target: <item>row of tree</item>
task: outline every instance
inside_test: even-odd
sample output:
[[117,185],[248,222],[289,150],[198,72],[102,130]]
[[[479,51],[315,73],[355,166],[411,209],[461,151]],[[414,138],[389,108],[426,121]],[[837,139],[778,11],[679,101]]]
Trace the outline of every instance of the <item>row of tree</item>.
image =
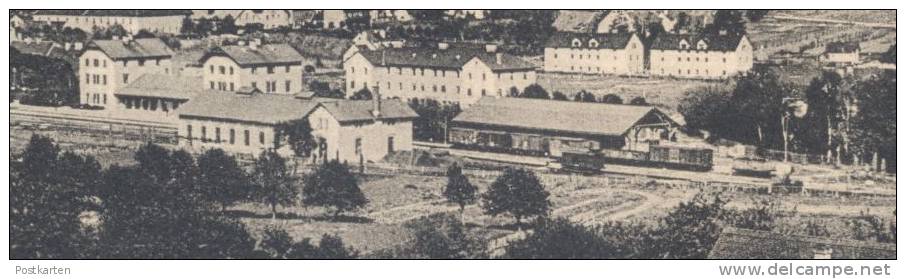
[[[50,258],[134,258],[153,259],[176,258],[267,258],[273,255],[249,234],[245,225],[224,212],[226,206],[243,201],[257,201],[271,206],[275,218],[277,205],[288,205],[298,200],[295,181],[282,158],[272,152],[263,153],[255,163],[252,172],[246,173],[233,158],[216,149],[202,154],[197,161],[185,151],[170,151],[153,144],[143,145],[135,154],[136,166],[112,166],[104,170],[94,158],[67,151],[60,154],[59,148],[48,138],[36,135],[32,137],[20,161],[10,160],[10,256],[17,259]],[[315,189],[302,189],[306,204],[347,209],[350,199],[342,198],[343,204],[338,206],[331,199],[337,197],[323,194],[337,192],[335,185],[313,184]],[[338,238],[322,237],[320,248],[332,251],[346,251],[343,255],[325,252],[311,253],[305,257],[355,257],[354,250],[345,248]],[[343,166],[336,162],[314,173],[325,173],[324,169],[337,169]]]

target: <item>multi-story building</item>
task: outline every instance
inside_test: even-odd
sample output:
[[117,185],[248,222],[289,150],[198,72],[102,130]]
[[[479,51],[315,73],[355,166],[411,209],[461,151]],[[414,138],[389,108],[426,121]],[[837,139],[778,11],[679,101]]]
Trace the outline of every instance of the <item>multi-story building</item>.
[[77,28],[87,32],[90,32],[96,28],[108,28],[115,25],[120,25],[131,34],[135,34],[144,29],[151,32],[157,32],[174,34],[178,34],[182,25],[183,19],[192,13],[188,10],[152,10],[40,10],[34,14],[33,20],[38,22],[61,23],[66,27]]
[[202,66],[203,85],[205,89],[209,89],[221,91],[237,91],[242,87],[256,88],[266,93],[274,93],[289,94],[301,92],[303,88],[303,58],[297,50],[288,44],[263,44],[253,41],[246,44],[224,46],[212,48],[205,53],[199,62]]
[[346,60],[343,65],[346,75],[346,93],[351,94],[362,89],[378,86],[385,97],[397,97],[404,100],[417,99],[432,99],[443,102],[460,103],[466,105],[473,103],[483,96],[507,96],[512,87],[521,92],[526,87],[536,82],[536,66],[522,59],[499,51],[495,45],[478,45],[441,43],[436,47],[392,47],[373,50],[361,48]]
[[549,72],[596,74],[634,75],[644,73],[644,48],[642,42],[634,33],[620,34],[596,34],[558,33],[551,37],[547,43],[544,54],[544,71]]
[[79,57],[80,103],[115,109],[113,93],[145,74],[171,74],[171,59],[174,52],[161,40],[156,38],[138,39],[125,38],[121,40],[96,40],[89,43]]
[[394,152],[412,150],[412,121],[417,115],[408,105],[398,100],[384,100],[380,98],[361,101],[338,99],[314,99],[298,95],[264,94],[255,89],[227,94],[207,91],[196,94],[189,102],[180,109],[178,134],[181,146],[194,151],[212,148],[220,148],[228,152],[255,156],[265,149],[276,149],[280,154],[291,155],[291,151],[277,129],[278,124],[301,119],[308,119],[316,145],[312,153],[312,162],[326,159],[344,161],[352,164],[363,161],[377,161]]
[[230,15],[235,21],[236,26],[246,26],[250,24],[259,24],[265,29],[273,29],[281,27],[288,27],[293,25],[293,18],[290,10],[192,10],[192,18],[196,20],[203,18],[210,19],[217,19],[221,20]]
[[657,36],[652,43],[649,59],[650,66],[649,73],[654,76],[659,76],[683,78],[710,79],[724,79],[751,70],[753,65],[753,47],[746,36],[716,35],[670,34],[665,33]]

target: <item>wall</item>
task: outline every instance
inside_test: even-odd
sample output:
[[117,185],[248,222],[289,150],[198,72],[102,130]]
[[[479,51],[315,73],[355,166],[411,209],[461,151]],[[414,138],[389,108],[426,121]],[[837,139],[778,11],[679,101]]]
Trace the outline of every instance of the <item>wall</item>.
[[[196,119],[180,117],[178,129],[179,141],[179,145],[194,152],[201,152],[207,149],[220,148],[227,152],[235,154],[246,154],[256,156],[266,149],[274,147],[273,142],[275,131],[273,126],[260,124],[242,123],[234,122]],[[235,139],[233,144],[229,143],[230,129],[235,130]],[[244,131],[249,131],[249,145],[245,145],[244,138]],[[220,128],[221,142],[215,142],[217,128]],[[205,127],[207,142],[201,140],[202,134],[202,127]],[[261,143],[259,138],[260,133],[264,133],[264,143]],[[189,136],[188,126],[192,125],[191,140]],[[286,150],[281,150],[281,153],[285,154]]]

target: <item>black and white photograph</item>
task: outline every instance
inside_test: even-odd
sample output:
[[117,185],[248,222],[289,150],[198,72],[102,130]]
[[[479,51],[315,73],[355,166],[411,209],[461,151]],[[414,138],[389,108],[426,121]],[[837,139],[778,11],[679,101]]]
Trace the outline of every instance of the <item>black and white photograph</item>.
[[[783,260],[781,265],[802,263],[795,260],[897,260],[896,10],[665,9],[524,9],[508,9],[317,10],[313,9],[9,9],[9,273],[17,278],[38,275],[78,275],[62,262],[21,260],[409,260],[553,260],[640,260],[654,268],[663,260],[738,260],[706,271],[713,276],[747,276],[749,260]],[[829,262],[855,269],[839,275],[890,278],[893,261]],[[793,267],[797,275],[830,275]]]

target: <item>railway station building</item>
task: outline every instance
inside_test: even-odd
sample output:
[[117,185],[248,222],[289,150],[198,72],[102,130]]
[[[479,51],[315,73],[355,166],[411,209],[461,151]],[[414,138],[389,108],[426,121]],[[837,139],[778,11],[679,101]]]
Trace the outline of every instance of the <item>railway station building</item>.
[[452,145],[464,148],[502,152],[559,157],[563,151],[581,150],[592,151],[611,150],[648,151],[649,145],[674,139],[679,125],[667,115],[654,107],[519,98],[505,98],[485,97],[466,109],[452,120],[447,138]]

